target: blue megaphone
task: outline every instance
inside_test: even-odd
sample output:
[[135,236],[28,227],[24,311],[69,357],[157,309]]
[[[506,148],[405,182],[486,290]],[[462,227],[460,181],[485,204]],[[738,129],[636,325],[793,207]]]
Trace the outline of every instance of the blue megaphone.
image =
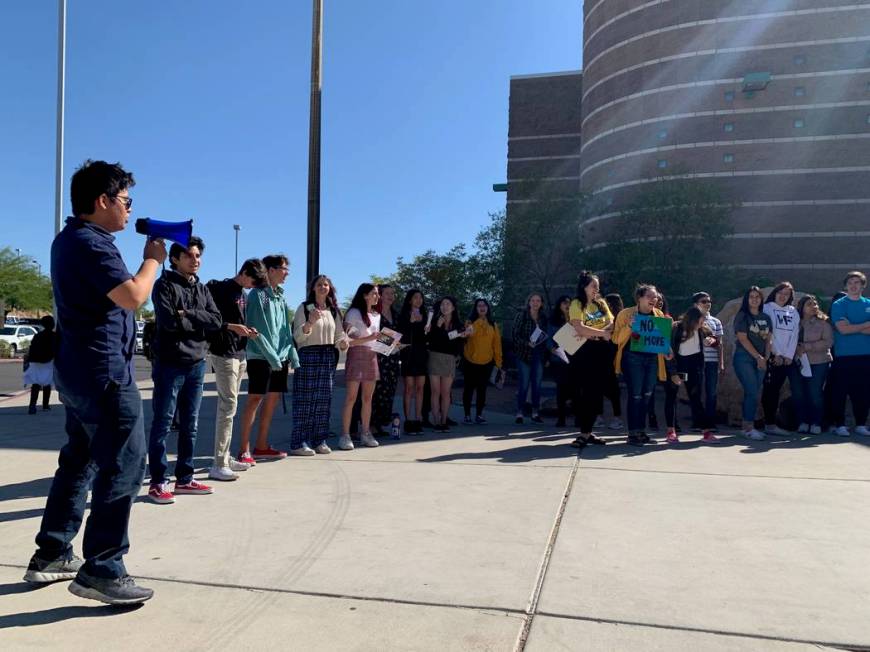
[[149,218],[138,218],[135,224],[135,231],[140,234],[146,235],[150,238],[161,238],[175,242],[187,249],[192,233],[192,227],[193,221],[189,220],[180,222],[173,222],[161,221]]

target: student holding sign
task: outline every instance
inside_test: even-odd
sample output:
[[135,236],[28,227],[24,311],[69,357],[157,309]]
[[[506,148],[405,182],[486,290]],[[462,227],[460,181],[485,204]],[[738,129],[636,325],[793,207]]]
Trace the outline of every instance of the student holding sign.
[[570,365],[575,384],[573,402],[576,426],[580,428],[581,433],[571,445],[582,449],[588,444],[606,444],[604,440],[594,436],[592,432],[595,421],[603,409],[603,396],[611,362],[611,352],[608,344],[611,338],[610,327],[614,320],[606,302],[600,298],[598,278],[590,272],[584,271],[579,275],[576,298],[570,303],[569,314],[570,322],[580,337],[586,338],[586,342],[571,358]]
[[519,377],[518,382],[516,424],[523,424],[525,403],[529,389],[531,389],[532,409],[532,422],[543,423],[539,415],[541,382],[543,377],[543,366],[547,348],[543,344],[547,339],[548,326],[546,317],[542,311],[543,299],[539,293],[532,293],[527,299],[525,309],[518,314],[514,322],[512,333],[512,341]]
[[743,421],[742,428],[744,436],[753,440],[764,440],[766,435],[753,427],[758,405],[758,401],[767,367],[771,348],[771,334],[773,327],[771,318],[762,311],[763,296],[758,286],[752,286],[745,292],[741,308],[733,320],[736,339],[733,362],[735,373],[744,390],[742,413]]
[[613,340],[618,347],[615,363],[616,373],[622,373],[626,382],[627,393],[628,443],[640,447],[651,440],[643,431],[648,402],[657,380],[666,380],[665,355],[670,353],[671,319],[663,317],[661,311],[654,307],[657,296],[656,287],[649,285],[639,285],[635,292],[636,306],[622,310],[617,317],[613,332]]

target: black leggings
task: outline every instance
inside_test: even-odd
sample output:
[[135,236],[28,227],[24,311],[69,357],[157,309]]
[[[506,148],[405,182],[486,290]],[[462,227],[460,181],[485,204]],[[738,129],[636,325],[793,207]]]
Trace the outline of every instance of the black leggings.
[[[684,383],[691,407],[693,427],[698,428],[702,427],[704,418],[701,397],[704,363],[702,352],[688,356],[676,356],[677,371],[687,373],[688,378]],[[665,415],[667,428],[676,428],[676,419],[677,399],[679,387],[671,382],[670,377],[665,382],[666,397],[665,402]]]
[[43,408],[48,408],[49,404],[52,387],[51,385],[46,385],[42,386],[35,384],[31,386],[30,407],[35,409],[40,391],[41,389],[43,392]]
[[604,392],[605,388],[603,380],[606,376],[607,367],[610,363],[610,350],[607,342],[596,340],[588,340],[574,355],[571,359],[571,369],[573,377],[576,383],[573,404],[575,416],[575,425],[580,428],[582,434],[591,434],[597,417],[602,413]]
[[493,362],[482,364],[475,364],[463,358],[464,387],[463,390],[463,404],[465,416],[470,418],[472,397],[475,391],[477,395],[476,406],[476,415],[481,416],[485,407],[486,401],[486,394],[492,370],[494,366]]

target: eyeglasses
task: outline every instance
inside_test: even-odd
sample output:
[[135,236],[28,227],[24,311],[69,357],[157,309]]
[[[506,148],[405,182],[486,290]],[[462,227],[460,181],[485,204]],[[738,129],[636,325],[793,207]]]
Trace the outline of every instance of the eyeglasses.
[[703,304],[710,304],[711,302],[711,300],[707,299],[701,299],[703,300],[699,300],[698,303]]
[[290,269],[288,266],[283,266],[275,268],[274,269],[282,271],[287,272],[289,273]]
[[126,197],[116,195],[112,197],[115,200],[119,200],[123,202],[126,209],[129,210],[131,209],[133,202],[133,198],[128,196]]

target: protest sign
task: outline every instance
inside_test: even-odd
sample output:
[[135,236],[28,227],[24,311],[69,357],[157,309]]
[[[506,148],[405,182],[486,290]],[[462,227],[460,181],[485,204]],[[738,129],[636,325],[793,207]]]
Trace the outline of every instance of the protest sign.
[[637,314],[632,323],[632,330],[630,344],[630,350],[634,352],[668,354],[671,350],[671,338],[673,323],[671,318]]

